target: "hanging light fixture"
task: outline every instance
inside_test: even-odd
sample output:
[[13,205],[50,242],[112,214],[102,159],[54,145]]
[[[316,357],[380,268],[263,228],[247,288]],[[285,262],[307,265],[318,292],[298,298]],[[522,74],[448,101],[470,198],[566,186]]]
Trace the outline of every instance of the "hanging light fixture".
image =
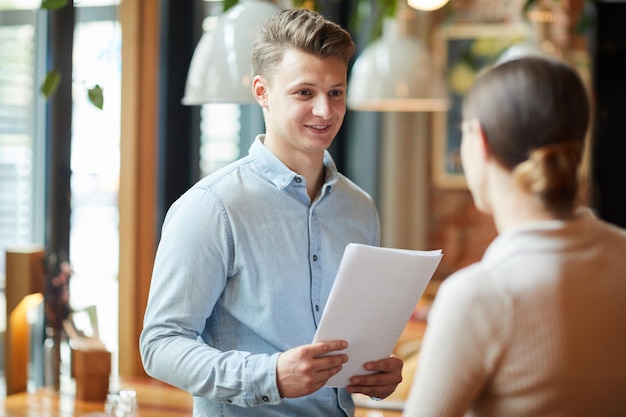
[[410,26],[414,21],[414,14],[409,8],[400,6],[395,19],[388,18],[383,21],[383,34],[363,51],[355,61],[350,74],[347,102],[348,109],[362,111],[417,112],[424,111],[446,111],[449,106],[448,93],[443,75],[435,66],[426,47],[414,36],[410,33]]
[[442,7],[449,2],[446,0],[407,0],[408,5],[417,10],[430,11],[438,9]]
[[186,105],[198,105],[208,103],[234,103],[239,104],[254,103],[254,98],[251,91],[251,77],[250,56],[257,29],[262,22],[282,9],[270,0],[241,0],[220,16],[214,30],[204,33],[195,49],[188,72],[184,97],[181,102]]
[[537,56],[550,59],[565,59],[564,52],[553,40],[553,25],[556,18],[552,9],[546,3],[540,3],[527,12],[527,16],[532,28],[532,36],[528,39],[513,45],[506,49],[498,58],[495,65],[514,59],[525,56]]

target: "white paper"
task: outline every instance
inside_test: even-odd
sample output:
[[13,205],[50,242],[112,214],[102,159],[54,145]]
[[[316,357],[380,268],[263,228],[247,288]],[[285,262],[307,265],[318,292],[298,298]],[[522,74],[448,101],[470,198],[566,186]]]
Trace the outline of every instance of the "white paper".
[[342,387],[349,385],[349,377],[371,373],[363,368],[364,363],[389,357],[442,257],[442,250],[426,251],[418,251],[377,247],[351,243],[346,248],[332,289],[313,341],[346,340],[350,346],[341,352],[349,355],[349,361],[343,365],[342,371],[328,380],[325,386]]

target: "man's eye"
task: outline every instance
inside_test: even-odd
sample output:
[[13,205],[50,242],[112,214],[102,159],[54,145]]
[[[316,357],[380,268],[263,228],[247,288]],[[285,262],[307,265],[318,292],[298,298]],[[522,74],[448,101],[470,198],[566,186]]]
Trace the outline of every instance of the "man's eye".
[[299,90],[297,94],[302,96],[306,96],[310,95],[310,91],[308,90]]
[[343,91],[339,90],[334,90],[330,92],[329,95],[333,97],[341,96],[343,93]]

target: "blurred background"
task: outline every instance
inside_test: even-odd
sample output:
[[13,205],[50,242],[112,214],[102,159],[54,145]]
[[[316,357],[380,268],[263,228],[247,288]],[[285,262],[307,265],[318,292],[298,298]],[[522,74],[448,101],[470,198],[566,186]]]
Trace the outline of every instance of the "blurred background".
[[[246,16],[243,7],[308,7],[318,11],[350,30],[358,48],[350,67],[348,114],[331,151],[341,171],[370,193],[380,207],[383,246],[444,251],[444,257],[423,302],[416,309],[416,318],[424,319],[439,282],[458,269],[478,260],[496,233],[491,220],[475,210],[459,162],[459,103],[478,73],[505,53],[546,53],[571,62],[586,80],[594,106],[594,121],[581,180],[581,199],[607,221],[626,227],[625,148],[623,123],[626,63],[626,2],[579,0],[453,0],[439,5],[395,0],[257,1],[75,0],[53,10],[31,0],[0,0],[0,281],[4,290],[5,252],[34,245],[71,263],[70,300],[73,309],[96,306],[99,336],[114,356],[116,373],[143,375],[137,347],[155,250],[163,218],[169,205],[197,180],[245,154],[255,135],[264,131],[261,110],[246,97],[211,96],[210,79],[225,85],[236,70],[211,67],[228,60],[217,55],[224,46],[224,15]],[[381,64],[371,56],[386,56]]]

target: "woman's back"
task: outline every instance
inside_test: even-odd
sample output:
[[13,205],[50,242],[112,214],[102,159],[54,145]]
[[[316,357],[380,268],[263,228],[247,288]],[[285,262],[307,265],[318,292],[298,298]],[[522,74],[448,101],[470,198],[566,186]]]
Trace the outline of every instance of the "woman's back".
[[459,416],[469,409],[475,416],[626,416],[626,383],[626,245],[626,232],[610,227],[583,211],[574,220],[536,223],[501,235],[492,243],[482,261],[451,276],[442,284],[429,319],[429,326],[420,357],[419,370],[412,389],[418,394],[410,396],[407,416]]
[[[525,401],[532,397],[537,412],[531,415],[626,415],[626,399],[619,399],[618,391],[626,389],[626,233],[613,228],[608,228],[585,212],[569,222],[552,221],[502,235],[493,244],[497,256],[488,253],[483,266],[501,286],[503,293],[510,301],[509,342],[503,348],[501,359],[495,368],[490,386],[477,406],[490,406],[502,402],[515,406],[511,412],[486,413],[490,415],[511,415],[517,409],[523,409]],[[523,402],[518,407],[512,399],[517,397]]]

